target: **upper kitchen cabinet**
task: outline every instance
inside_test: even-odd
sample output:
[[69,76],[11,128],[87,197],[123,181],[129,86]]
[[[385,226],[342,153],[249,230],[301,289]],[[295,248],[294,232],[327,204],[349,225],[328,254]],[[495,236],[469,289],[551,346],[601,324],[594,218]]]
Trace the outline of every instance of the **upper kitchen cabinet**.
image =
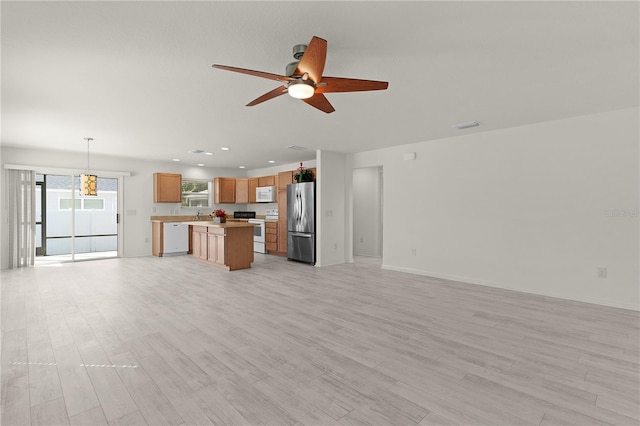
[[286,191],[286,186],[289,184],[293,183],[293,171],[287,171],[283,172],[279,172],[278,175],[278,189],[285,189]]
[[236,178],[214,178],[214,203],[219,204],[232,204],[236,202]]
[[163,173],[154,173],[153,178],[153,203],[181,203],[182,199],[182,193],[181,189],[182,185],[182,178],[181,174]]
[[[247,178],[236,178],[235,203],[246,204],[250,202],[249,179]],[[255,197],[255,189],[254,191],[254,199]]]
[[257,178],[249,178],[248,180],[249,192],[249,203],[256,203],[256,189],[259,185],[259,179]]
[[272,176],[263,176],[258,178],[258,186],[262,187],[269,186],[275,186],[275,176],[271,175]]

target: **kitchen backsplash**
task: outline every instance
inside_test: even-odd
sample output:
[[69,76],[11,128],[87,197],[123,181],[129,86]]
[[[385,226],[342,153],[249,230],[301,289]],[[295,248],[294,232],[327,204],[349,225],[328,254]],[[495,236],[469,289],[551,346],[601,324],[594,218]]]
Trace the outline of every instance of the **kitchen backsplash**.
[[182,215],[188,215],[195,214],[198,210],[205,215],[209,214],[217,209],[224,209],[229,216],[233,216],[234,211],[255,211],[257,215],[265,215],[268,208],[269,209],[278,209],[278,203],[257,203],[255,204],[216,204],[212,207],[203,207],[198,209],[194,208],[183,208],[178,204],[155,204],[151,215],[155,216]]

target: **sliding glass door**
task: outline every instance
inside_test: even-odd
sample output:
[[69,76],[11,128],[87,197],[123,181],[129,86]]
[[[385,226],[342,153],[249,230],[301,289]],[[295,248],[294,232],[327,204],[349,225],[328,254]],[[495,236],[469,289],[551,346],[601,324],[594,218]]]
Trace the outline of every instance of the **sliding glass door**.
[[118,248],[118,178],[98,177],[97,196],[81,196],[80,191],[80,176],[44,174],[38,176],[38,188],[40,188],[41,201],[38,207],[36,228],[39,233],[36,254],[43,260],[70,261],[97,258],[116,257]]

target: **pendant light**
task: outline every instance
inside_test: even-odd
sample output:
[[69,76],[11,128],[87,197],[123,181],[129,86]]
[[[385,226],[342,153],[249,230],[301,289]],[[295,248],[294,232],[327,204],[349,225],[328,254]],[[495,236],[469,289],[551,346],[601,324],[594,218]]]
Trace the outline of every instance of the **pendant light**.
[[87,173],[82,175],[81,176],[82,187],[81,191],[83,196],[97,196],[97,176],[90,174],[90,166],[89,145],[93,138],[89,137],[84,138],[87,142]]

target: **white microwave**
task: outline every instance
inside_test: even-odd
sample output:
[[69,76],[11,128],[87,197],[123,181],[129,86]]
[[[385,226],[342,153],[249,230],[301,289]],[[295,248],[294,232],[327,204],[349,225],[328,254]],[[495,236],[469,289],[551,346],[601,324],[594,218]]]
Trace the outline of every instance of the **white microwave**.
[[256,202],[263,203],[268,203],[276,201],[276,191],[274,186],[268,186],[264,187],[256,187]]

